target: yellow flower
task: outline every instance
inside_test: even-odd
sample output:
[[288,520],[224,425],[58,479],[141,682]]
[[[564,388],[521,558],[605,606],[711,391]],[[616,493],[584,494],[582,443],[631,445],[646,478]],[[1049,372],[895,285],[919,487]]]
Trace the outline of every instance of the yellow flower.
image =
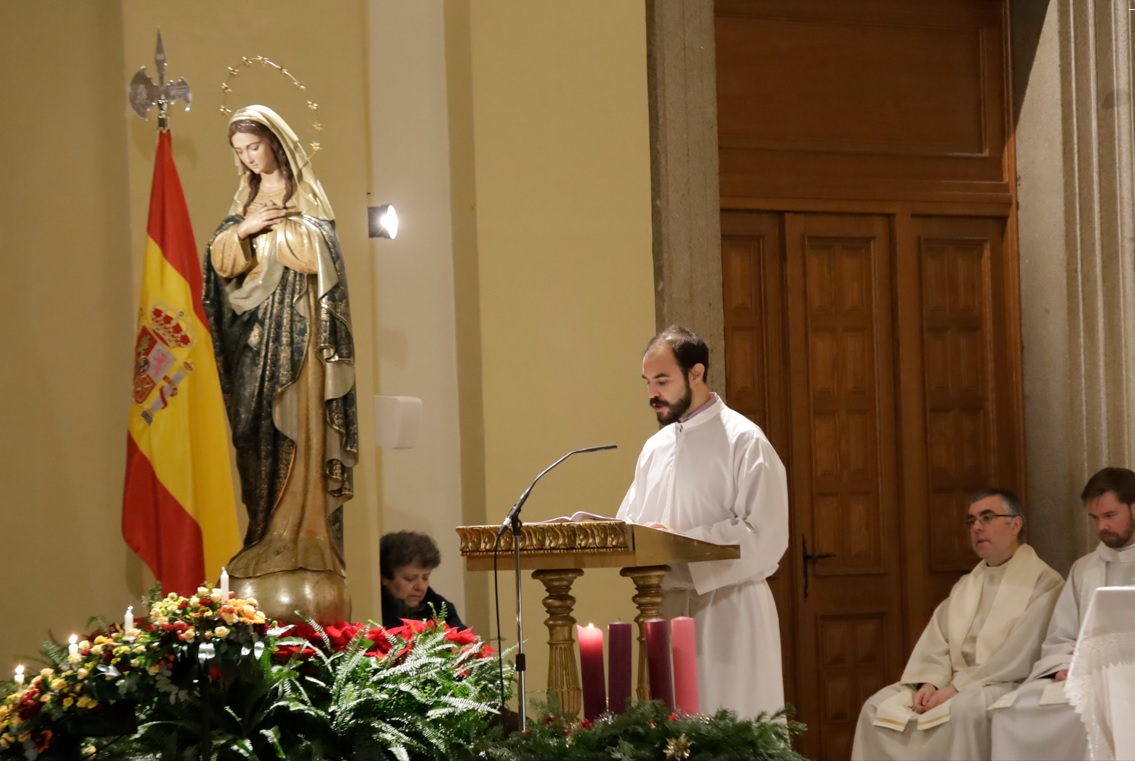
[[146,652],[146,647],[143,645],[136,645],[134,648],[134,652],[137,654],[142,654]]
[[160,666],[157,664],[153,664],[148,667],[147,671],[151,675],[157,675],[160,670]]
[[79,679],[86,679],[89,675],[89,670],[85,668],[79,668],[76,673]]
[[7,705],[3,705],[5,706],[0,706],[0,720],[5,719],[9,714],[11,710]]
[[75,701],[72,697],[66,697],[63,702],[63,708],[68,709],[73,705]]
[[92,708],[97,705],[97,701],[89,697],[84,695],[79,697],[77,702],[78,708]]
[[196,632],[192,627],[182,633],[182,638],[187,642],[193,642],[196,636]]
[[94,644],[91,649],[91,655],[101,655],[103,651],[103,644]]
[[40,671],[40,676],[46,678],[51,678],[54,674],[54,670],[51,668],[45,668]]
[[52,697],[50,693],[46,693],[40,697],[39,702],[43,703],[47,703],[51,701]]
[[229,635],[231,630],[224,626],[218,626],[215,630],[215,635],[219,638],[225,638]]
[[203,586],[199,586],[196,593],[198,597],[210,595],[210,589]]
[[50,689],[54,691],[59,691],[63,690],[66,686],[66,682],[60,678],[55,678],[50,684]]
[[209,595],[209,598],[215,603],[219,603],[223,600],[221,590],[217,589],[213,589]]

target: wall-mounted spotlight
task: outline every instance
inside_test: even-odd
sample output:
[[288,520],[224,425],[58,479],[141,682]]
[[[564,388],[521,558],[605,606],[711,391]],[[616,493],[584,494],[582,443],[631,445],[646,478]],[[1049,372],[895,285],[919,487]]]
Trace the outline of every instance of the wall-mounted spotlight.
[[385,238],[393,240],[398,236],[399,219],[394,204],[386,204],[375,207],[368,207],[369,238]]

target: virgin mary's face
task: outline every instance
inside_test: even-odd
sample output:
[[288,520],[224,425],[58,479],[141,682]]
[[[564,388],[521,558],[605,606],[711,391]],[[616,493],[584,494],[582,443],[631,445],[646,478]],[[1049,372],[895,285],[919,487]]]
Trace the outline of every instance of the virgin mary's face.
[[237,132],[232,135],[231,144],[239,160],[250,170],[261,175],[271,174],[277,171],[279,167],[270,143],[266,139],[255,133],[247,132]]

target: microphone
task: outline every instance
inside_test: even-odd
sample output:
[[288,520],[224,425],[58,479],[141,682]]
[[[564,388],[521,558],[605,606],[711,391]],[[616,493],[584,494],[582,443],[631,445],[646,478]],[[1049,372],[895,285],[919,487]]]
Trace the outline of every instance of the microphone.
[[518,517],[522,507],[527,500],[535,484],[546,474],[555,468],[561,463],[573,455],[584,453],[616,449],[618,445],[611,444],[581,448],[571,451],[561,457],[540,473],[523,492],[502,523],[498,532],[498,537],[502,536],[508,529],[509,525]]

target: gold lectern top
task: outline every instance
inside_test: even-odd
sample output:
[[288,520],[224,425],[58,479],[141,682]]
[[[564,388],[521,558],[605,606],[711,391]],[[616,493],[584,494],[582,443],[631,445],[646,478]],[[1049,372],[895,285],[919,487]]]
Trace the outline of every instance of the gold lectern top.
[[[739,558],[741,549],[736,545],[719,545],[701,541],[670,532],[613,520],[552,523],[527,523],[523,525],[520,541],[521,568],[530,570],[576,568],[622,568]],[[493,570],[493,550],[499,526],[465,526],[456,528],[460,538],[460,551],[465,558],[467,571]],[[501,538],[497,554],[497,567],[501,569],[514,568],[513,535],[507,531]]]

